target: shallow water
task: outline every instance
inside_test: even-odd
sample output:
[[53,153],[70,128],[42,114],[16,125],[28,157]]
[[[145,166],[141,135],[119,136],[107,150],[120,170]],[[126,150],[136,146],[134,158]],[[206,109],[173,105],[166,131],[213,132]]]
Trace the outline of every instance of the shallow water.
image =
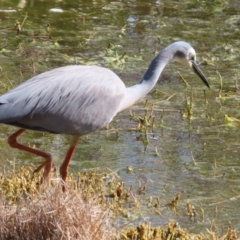
[[[161,197],[161,216],[155,211],[149,211],[145,203],[140,212],[133,212],[129,209],[130,217],[125,220],[150,220],[154,225],[166,223],[170,219],[175,219],[182,227],[186,227],[195,233],[215,225],[220,233],[225,232],[229,220],[235,229],[240,225],[238,213],[240,188],[239,153],[240,146],[239,137],[239,125],[225,124],[224,114],[240,119],[239,96],[239,65],[240,5],[238,1],[133,1],[68,1],[31,1],[2,1],[0,8],[0,20],[1,26],[0,37],[0,64],[2,71],[0,92],[2,93],[37,73],[59,66],[78,63],[101,65],[112,69],[121,76],[126,85],[131,85],[139,80],[155,54],[173,41],[184,40],[190,43],[195,49],[202,69],[210,83],[211,89],[207,89],[193,72],[176,64],[171,64],[165,69],[160,81],[155,88],[158,92],[153,92],[130,109],[116,116],[109,128],[91,134],[81,140],[70,167],[70,173],[84,169],[98,168],[102,170],[109,168],[118,173],[119,177],[129,185],[138,186],[140,180],[141,184],[148,183],[145,192],[145,199]],[[21,137],[22,141],[53,153],[55,165],[60,165],[67,149],[68,137],[56,135],[28,132]],[[6,138],[14,131],[13,127],[1,126],[0,136],[1,158],[1,168],[10,168],[14,161],[18,165],[32,163],[36,165],[42,161],[34,156],[10,149],[7,145]],[[154,128],[148,127],[149,145],[144,144],[145,134],[135,130],[138,125],[137,119],[131,120],[130,112],[138,117],[144,116],[147,108],[149,117],[152,107],[155,118]],[[177,212],[171,211],[165,206],[178,192],[182,193]],[[194,222],[185,215],[187,200],[195,206],[198,216]],[[191,120],[182,113],[187,111],[186,100],[192,97],[193,113]],[[22,22],[27,12],[27,17],[19,35],[14,28],[15,20]],[[179,72],[192,87],[186,87],[180,79]],[[127,170],[127,166],[131,166],[133,170],[130,174]],[[204,211],[204,218],[201,220],[201,207]],[[220,90],[220,77],[224,83]],[[159,151],[157,156],[154,147]]]

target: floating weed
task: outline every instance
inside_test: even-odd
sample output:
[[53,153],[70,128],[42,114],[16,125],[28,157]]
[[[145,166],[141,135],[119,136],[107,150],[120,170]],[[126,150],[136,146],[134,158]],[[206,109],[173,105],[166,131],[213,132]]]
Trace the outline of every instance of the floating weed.
[[117,187],[115,191],[118,198],[121,198],[123,195],[124,182],[121,182]]
[[105,53],[103,59],[107,62],[105,63],[110,64],[110,66],[118,67],[119,68],[121,64],[123,64],[125,63],[125,59],[126,52],[120,55],[118,53],[118,49],[122,47],[119,45],[114,45],[111,43],[109,43],[107,47],[106,49],[105,47]]
[[193,114],[192,103],[191,98],[187,97],[186,98],[186,110],[182,111],[182,117],[186,118],[191,119]]
[[206,92],[206,90],[203,90],[205,103],[206,105],[208,102]]
[[225,124],[227,124],[229,126],[239,126],[240,124],[240,119],[235,118],[233,117],[229,117],[226,113],[225,116]]
[[236,72],[235,85],[235,91],[236,93],[239,89],[238,84],[239,75],[239,72]]
[[224,239],[225,240],[233,240],[238,239],[236,232],[236,230],[235,232],[232,228],[231,222],[229,222],[228,225],[228,227],[226,235]]
[[161,127],[164,126],[164,122],[163,118],[164,114],[164,108],[160,117],[160,125]]
[[176,207],[177,209],[178,202],[180,198],[181,194],[179,193],[177,193],[175,197],[169,201],[168,205],[171,209],[175,211],[176,209],[177,211]]
[[187,82],[179,72],[176,72],[179,74],[180,78],[186,86],[190,86],[189,85]]
[[[175,111],[181,112],[179,110],[167,109],[166,108],[160,109],[156,109],[156,107],[159,103],[159,101],[152,103],[151,102],[151,106],[148,106],[148,100],[146,100],[145,103],[144,108],[137,109],[136,113],[131,110],[129,115],[130,119],[131,120],[136,122],[137,126],[128,130],[135,130],[142,133],[135,138],[139,141],[142,141],[145,147],[146,148],[149,143],[149,139],[155,139],[159,138],[155,136],[155,131],[156,131],[160,128],[166,128],[171,129],[171,127],[165,126],[164,120],[163,119],[164,113],[170,111],[170,112]],[[167,101],[175,95],[176,94],[174,94],[161,102]],[[160,112],[161,114],[158,113]]]
[[197,215],[197,213],[194,206],[191,204],[189,203],[191,202],[187,202],[186,206],[186,210],[187,216],[191,219],[195,219]]
[[148,132],[146,127],[145,132],[145,136],[144,134],[145,138],[144,136],[142,143],[143,141],[144,148],[146,152],[147,148],[147,147],[149,143]]
[[154,151],[156,156],[159,156],[160,155],[157,148],[157,145],[154,145]]
[[154,129],[155,123],[156,118],[154,116],[152,119],[151,127],[152,129],[152,133],[154,133]]
[[207,229],[207,233],[203,234],[190,234],[187,230],[182,228],[174,221],[169,221],[169,223],[159,227],[155,227],[151,226],[151,223],[147,222],[140,224],[136,227],[135,228],[123,229],[121,232],[120,236],[114,239],[117,240],[155,240],[159,239],[164,240],[175,240],[179,239],[190,240],[196,239],[194,240],[234,240],[238,239],[236,233],[233,229],[232,231],[231,223],[229,223],[226,235],[221,237],[218,237],[215,232]]
[[16,20],[16,22],[14,28],[16,29],[17,33],[17,35],[21,32],[24,24],[27,18],[27,14],[26,14],[22,22],[23,23],[21,23]]
[[131,166],[127,166],[127,173],[132,173],[133,171],[133,167]]
[[[11,81],[8,77],[8,76],[4,74],[2,67],[0,65],[0,75],[1,73],[0,77],[1,81],[0,79],[0,83],[3,87],[6,92],[7,89],[7,91],[14,87],[14,86]],[[7,81],[7,85],[6,83]]]
[[214,168],[216,171],[217,165],[217,160],[214,156],[213,163],[214,161]]
[[216,72],[219,78],[220,83],[219,90],[219,98],[221,98],[223,85],[223,80],[221,75],[217,70]]
[[[2,87],[3,87],[5,91],[9,91],[12,87],[13,89],[13,86],[10,80],[7,76],[2,74],[1,77],[2,80],[0,80],[0,83]],[[6,82],[10,83],[8,84],[4,83]]]
[[158,99],[163,97],[167,94],[166,93],[157,89],[152,90],[150,93],[151,95],[154,99]]
[[152,206],[155,208],[159,208],[160,206],[160,198],[158,197],[156,197],[156,203]]
[[137,191],[139,195],[144,194],[145,194],[145,193],[147,182],[142,186],[141,182],[139,180],[138,183],[138,191]]
[[189,233],[185,229],[181,229],[176,222],[172,221],[169,222],[169,223],[163,226],[159,227],[155,227],[151,226],[151,223],[147,222],[140,224],[135,228],[131,228],[126,230],[123,230],[120,237],[115,239],[128,240],[150,240],[163,239],[161,240],[168,239],[173,239],[171,240],[180,239],[191,239],[191,237]]
[[[149,135],[151,139],[155,139],[156,137],[154,133],[154,129],[157,124],[156,123],[156,118],[154,114],[154,110],[153,104],[150,109],[145,107],[143,110],[144,114],[142,115],[134,114],[131,110],[130,113],[130,120],[134,120],[133,121],[137,120],[137,124],[136,128],[132,128],[131,130],[135,130],[138,132],[140,132],[140,134],[136,136],[136,140],[138,141],[142,141],[144,147],[145,152],[150,142],[149,137]],[[147,105],[147,100],[146,103]]]

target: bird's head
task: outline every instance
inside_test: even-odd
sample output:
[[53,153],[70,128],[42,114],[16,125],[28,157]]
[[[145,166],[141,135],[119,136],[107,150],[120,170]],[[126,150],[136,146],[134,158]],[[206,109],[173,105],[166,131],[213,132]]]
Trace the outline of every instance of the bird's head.
[[[210,87],[208,82],[206,78],[199,67],[196,61],[196,53],[192,46],[186,42],[180,41],[174,43],[169,46],[170,47],[172,48],[174,53],[172,61],[176,61],[186,66],[188,66],[193,69],[193,70],[202,80],[208,88]],[[174,50],[175,48],[175,52]]]

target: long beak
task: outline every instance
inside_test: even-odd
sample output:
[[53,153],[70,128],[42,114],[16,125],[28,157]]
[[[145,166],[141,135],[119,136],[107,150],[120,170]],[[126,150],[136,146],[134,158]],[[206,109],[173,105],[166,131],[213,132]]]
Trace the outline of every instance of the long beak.
[[191,60],[189,61],[192,63],[192,67],[194,71],[202,80],[208,88],[210,88],[209,84],[206,78],[198,66],[198,65],[195,61]]

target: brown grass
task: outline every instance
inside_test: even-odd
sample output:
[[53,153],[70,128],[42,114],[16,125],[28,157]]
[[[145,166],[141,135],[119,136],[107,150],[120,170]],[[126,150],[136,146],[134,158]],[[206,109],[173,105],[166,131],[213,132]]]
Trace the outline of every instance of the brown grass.
[[0,202],[0,239],[34,239],[38,240],[43,239],[59,240],[62,239],[95,240],[104,240],[113,239],[114,232],[109,220],[108,211],[103,211],[100,207],[96,205],[96,201],[92,199],[84,200],[81,197],[76,191],[70,189],[64,194],[61,189],[61,184],[50,188],[49,187],[40,193],[37,193],[33,199],[22,200],[16,205],[6,205],[2,199]]
[[[77,176],[69,176],[68,181],[68,187],[65,193],[62,192],[62,184],[55,175],[48,184],[39,185],[40,175],[32,174],[34,167],[22,167],[6,173],[0,173],[0,240],[31,239],[58,240],[62,239],[97,240],[170,240],[184,239],[187,240],[232,240],[239,239],[231,224],[226,225],[226,233],[220,238],[216,232],[209,230],[196,235],[189,233],[187,229],[182,229],[176,222],[171,221],[161,226],[152,226],[150,222],[139,223],[137,227],[133,220],[117,228],[112,227],[111,223],[118,219],[126,218],[132,212],[137,216],[141,213],[140,202],[147,199],[142,198],[141,192],[145,191],[146,186],[141,187],[141,185],[135,189],[130,188],[120,179],[116,180],[114,171],[100,173],[95,170],[86,171],[78,173]],[[174,206],[179,200],[179,193],[170,203],[174,200]],[[160,203],[150,206],[150,210],[158,208]],[[111,211],[111,217],[108,216]]]

